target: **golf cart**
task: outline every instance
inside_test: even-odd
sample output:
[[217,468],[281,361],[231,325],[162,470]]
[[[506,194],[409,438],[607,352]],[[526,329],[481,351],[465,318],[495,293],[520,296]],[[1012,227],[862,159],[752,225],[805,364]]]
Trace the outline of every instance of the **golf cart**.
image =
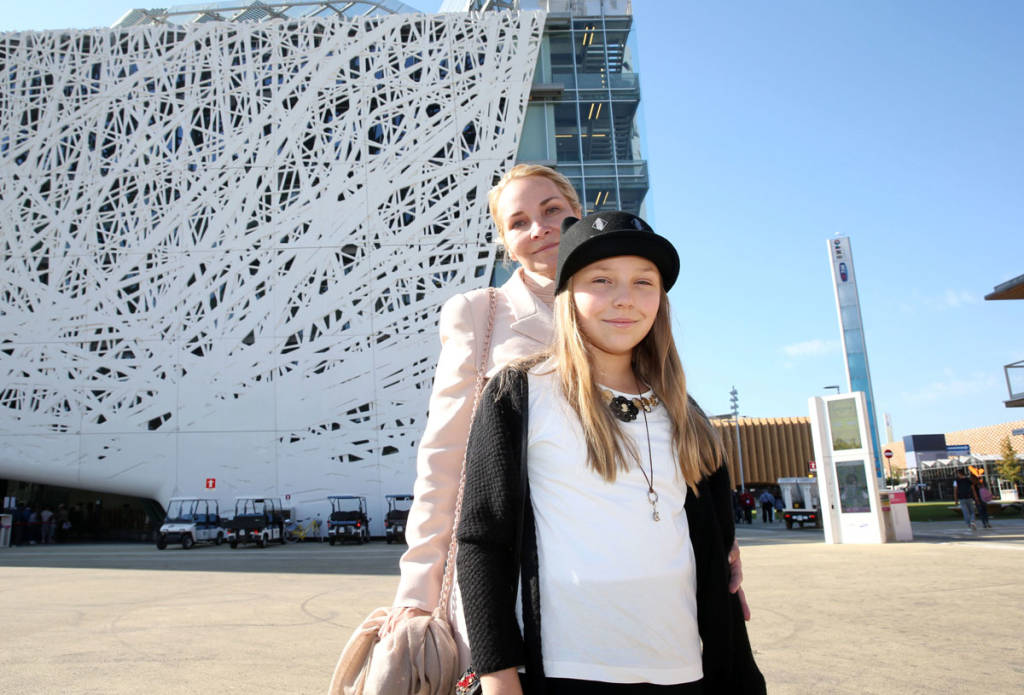
[[225,535],[221,525],[218,500],[188,497],[177,497],[169,501],[167,514],[157,536],[156,547],[162,551],[167,545],[180,543],[183,549],[188,549],[198,542],[207,542],[219,545],[223,542]]
[[818,481],[813,478],[791,477],[783,477],[777,479],[784,501],[783,517],[787,529],[792,529],[795,523],[803,528],[806,523],[818,528],[822,528],[822,519],[818,491]]
[[273,540],[283,544],[287,541],[284,531],[285,516],[279,499],[248,496],[235,497],[235,517],[224,524],[228,531],[227,538],[231,548],[236,548],[241,543],[253,543],[262,548]]
[[391,494],[385,495],[388,505],[388,510],[385,517],[384,523],[387,543],[400,542],[405,542],[405,533],[406,523],[413,496],[408,494]]
[[361,496],[343,495],[328,496],[332,509],[327,528],[328,540],[332,546],[337,542],[354,541],[360,544],[366,543],[370,541],[369,520],[366,514],[366,498]]

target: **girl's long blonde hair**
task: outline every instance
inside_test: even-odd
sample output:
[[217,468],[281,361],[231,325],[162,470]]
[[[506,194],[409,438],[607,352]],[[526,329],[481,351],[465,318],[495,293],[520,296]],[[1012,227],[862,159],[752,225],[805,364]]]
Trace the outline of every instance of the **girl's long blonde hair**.
[[[717,432],[697,405],[688,398],[685,376],[672,335],[668,296],[662,288],[658,311],[651,330],[634,349],[633,358],[634,371],[641,384],[652,388],[666,410],[672,424],[672,441],[676,452],[679,469],[686,484],[697,494],[697,482],[721,466],[724,453],[723,445]],[[629,470],[632,460],[641,461],[635,446],[626,437],[598,390],[588,342],[579,325],[570,279],[569,286],[555,297],[555,335],[552,350],[563,394],[581,421],[590,467],[609,482],[614,481],[618,471]]]

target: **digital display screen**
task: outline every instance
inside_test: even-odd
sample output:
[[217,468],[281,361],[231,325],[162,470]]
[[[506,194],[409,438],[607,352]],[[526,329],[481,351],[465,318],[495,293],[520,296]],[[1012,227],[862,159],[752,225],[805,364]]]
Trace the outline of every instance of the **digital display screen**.
[[856,398],[850,398],[832,400],[827,402],[829,425],[833,451],[837,451],[859,449],[863,447],[861,439],[858,412]]
[[865,473],[865,462],[862,460],[835,462],[836,478],[839,489],[840,509],[841,513],[861,513],[870,512],[869,490]]

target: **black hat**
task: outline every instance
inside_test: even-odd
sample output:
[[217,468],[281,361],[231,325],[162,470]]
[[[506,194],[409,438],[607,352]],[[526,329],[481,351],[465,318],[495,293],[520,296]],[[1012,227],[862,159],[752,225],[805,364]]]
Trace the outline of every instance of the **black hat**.
[[605,258],[628,255],[646,258],[655,264],[659,270],[665,291],[672,287],[678,276],[680,265],[678,254],[670,242],[658,234],[642,219],[628,212],[616,211],[608,211],[589,214],[581,219],[570,216],[562,220],[556,280],[556,294],[564,290],[570,277],[585,266]]

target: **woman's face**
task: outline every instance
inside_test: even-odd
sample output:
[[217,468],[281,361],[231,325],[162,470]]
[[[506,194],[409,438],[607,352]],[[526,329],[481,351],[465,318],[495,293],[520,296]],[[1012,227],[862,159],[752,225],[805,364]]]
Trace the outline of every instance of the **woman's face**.
[[661,276],[653,262],[639,256],[618,256],[595,261],[572,276],[572,290],[579,326],[594,349],[607,355],[631,355],[634,347],[639,344],[651,329],[659,309],[661,296]]
[[574,209],[551,180],[543,177],[532,176],[512,180],[503,189],[496,206],[499,229],[503,230],[502,239],[510,257],[522,264],[527,271],[553,279],[556,273],[560,226],[563,219],[571,215],[579,216],[579,211]]

